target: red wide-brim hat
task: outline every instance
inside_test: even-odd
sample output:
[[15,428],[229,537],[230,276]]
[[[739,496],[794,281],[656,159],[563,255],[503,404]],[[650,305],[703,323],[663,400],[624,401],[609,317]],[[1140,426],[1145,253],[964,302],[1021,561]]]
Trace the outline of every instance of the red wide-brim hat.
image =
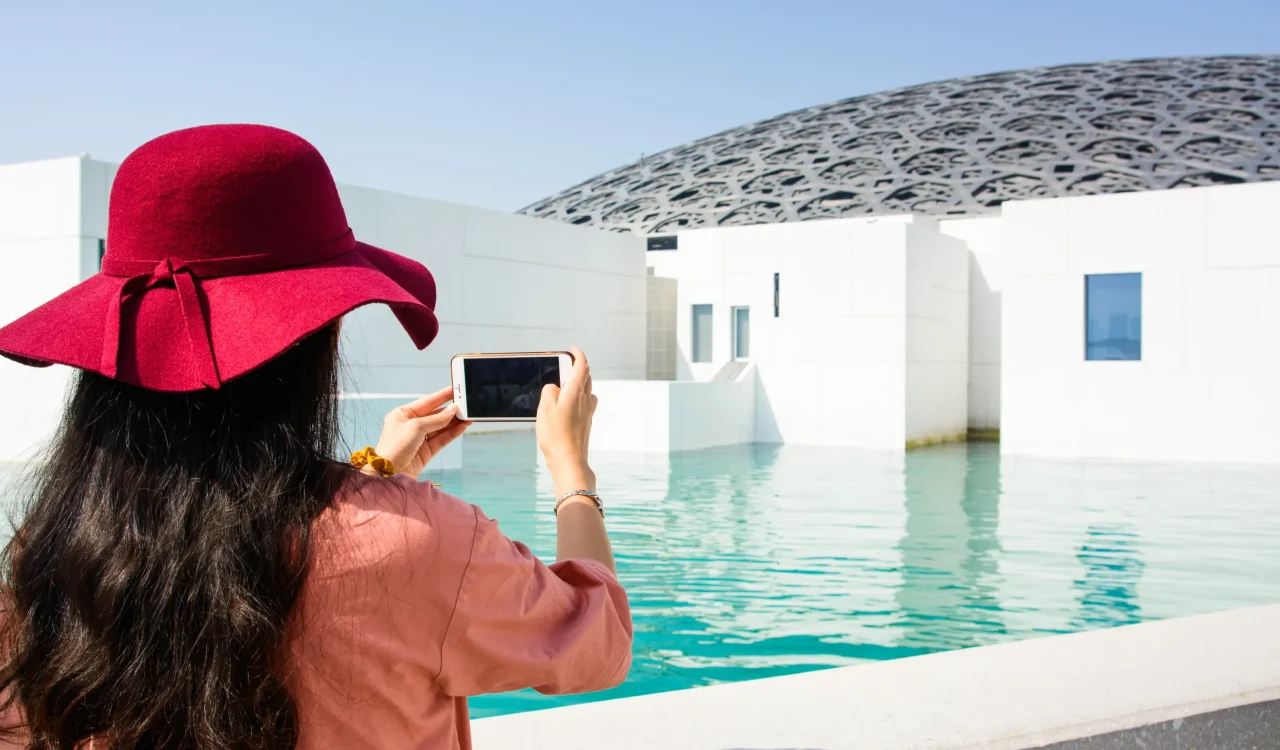
[[1,329],[0,354],[31,365],[65,364],[154,390],[183,392],[217,387],[266,363],[301,339],[366,303],[388,304],[419,349],[426,347],[437,334],[435,283],[429,271],[418,262],[357,241],[349,226],[329,169],[315,147],[293,133],[258,125],[223,125],[179,130],[142,145],[121,164],[111,190],[107,243],[101,272]]

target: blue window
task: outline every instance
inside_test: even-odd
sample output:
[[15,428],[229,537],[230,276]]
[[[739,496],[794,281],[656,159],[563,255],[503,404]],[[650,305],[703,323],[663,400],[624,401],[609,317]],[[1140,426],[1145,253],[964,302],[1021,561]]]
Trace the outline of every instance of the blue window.
[[692,361],[696,363],[712,362],[712,333],[713,307],[709,304],[697,304],[692,306]]
[[1086,343],[1086,360],[1141,360],[1141,273],[1090,275],[1085,277]]

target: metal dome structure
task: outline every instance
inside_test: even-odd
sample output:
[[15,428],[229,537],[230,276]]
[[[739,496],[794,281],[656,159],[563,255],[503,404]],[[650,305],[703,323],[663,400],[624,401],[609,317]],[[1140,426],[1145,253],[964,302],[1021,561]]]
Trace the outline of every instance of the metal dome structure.
[[668,234],[684,229],[886,214],[971,215],[989,213],[1006,200],[1188,187],[1280,179],[1280,55],[1152,59],[1059,66],[962,78],[862,96],[792,112],[695,141],[617,168],[520,210],[523,214],[639,234]]

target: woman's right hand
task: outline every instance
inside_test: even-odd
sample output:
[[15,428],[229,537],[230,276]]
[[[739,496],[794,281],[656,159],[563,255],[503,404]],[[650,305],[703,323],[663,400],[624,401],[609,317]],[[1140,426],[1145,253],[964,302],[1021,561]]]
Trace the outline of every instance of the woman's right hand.
[[575,361],[562,387],[548,385],[543,388],[536,418],[536,433],[539,446],[544,455],[558,494],[575,490],[595,490],[595,476],[588,464],[588,445],[592,421],[598,401],[592,393],[591,377],[587,357],[575,346],[571,351]]
[[439,391],[392,410],[384,420],[382,432],[375,450],[378,455],[392,462],[397,472],[416,478],[425,470],[427,464],[446,446],[462,435],[471,424],[457,419],[457,408],[454,404],[444,405],[452,399],[453,390],[450,385]]

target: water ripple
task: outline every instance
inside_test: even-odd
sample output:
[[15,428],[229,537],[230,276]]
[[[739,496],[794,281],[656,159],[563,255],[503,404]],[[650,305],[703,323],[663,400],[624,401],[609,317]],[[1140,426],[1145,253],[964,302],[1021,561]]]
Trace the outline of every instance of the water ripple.
[[[605,455],[594,457],[623,582],[631,598],[636,626],[635,662],[627,683],[601,695],[550,698],[525,692],[474,699],[472,715],[483,716],[818,669],[1280,601],[1280,516],[1274,513],[1280,468],[1003,459],[993,444],[942,446],[902,455],[794,446],[742,446],[661,456]],[[442,475],[445,486],[499,518],[505,531],[548,558],[555,553],[550,478],[536,464],[536,450],[527,434],[468,437],[463,470]]]

